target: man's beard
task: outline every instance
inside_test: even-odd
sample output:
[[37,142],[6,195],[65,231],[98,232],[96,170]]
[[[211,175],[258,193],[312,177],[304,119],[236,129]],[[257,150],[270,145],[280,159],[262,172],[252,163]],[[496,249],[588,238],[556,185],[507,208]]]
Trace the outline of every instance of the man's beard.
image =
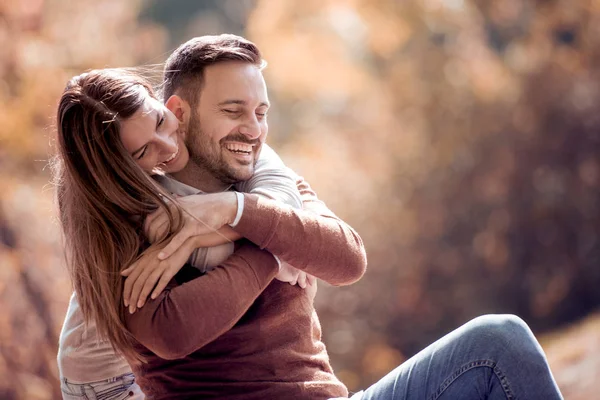
[[[219,143],[215,144],[202,132],[199,119],[196,113],[192,113],[188,126],[188,130],[185,141],[191,161],[199,167],[203,169],[225,184],[232,184],[249,179],[254,172],[254,164],[250,174],[241,173],[227,163],[222,156],[222,149]],[[238,135],[228,135],[225,139],[251,144],[258,144],[258,140],[250,141],[244,136],[240,134]],[[257,160],[253,160],[255,165]]]

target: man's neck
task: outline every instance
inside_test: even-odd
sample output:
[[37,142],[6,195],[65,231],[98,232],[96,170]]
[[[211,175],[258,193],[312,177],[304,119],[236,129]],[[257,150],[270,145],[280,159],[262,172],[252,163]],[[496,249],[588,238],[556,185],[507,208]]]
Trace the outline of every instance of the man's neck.
[[172,173],[171,176],[178,181],[185,184],[193,187],[206,193],[212,193],[221,192],[227,190],[231,185],[223,182],[217,178],[207,170],[198,166],[197,164],[190,160],[184,169],[176,173]]

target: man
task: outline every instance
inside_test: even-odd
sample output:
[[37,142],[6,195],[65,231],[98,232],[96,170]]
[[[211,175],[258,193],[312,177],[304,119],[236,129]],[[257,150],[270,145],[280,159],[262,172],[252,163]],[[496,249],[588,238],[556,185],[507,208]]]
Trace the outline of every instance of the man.
[[[349,392],[333,373],[321,335],[319,322],[313,306],[314,291],[304,290],[272,280],[278,271],[278,264],[270,254],[243,246],[220,268],[184,283],[181,277],[172,281],[164,292],[127,318],[126,325],[139,343],[138,350],[147,362],[134,368],[140,384],[149,398],[316,399],[345,398]],[[215,193],[250,177],[268,131],[266,118],[269,102],[262,73],[263,61],[256,46],[245,39],[231,35],[195,38],[180,46],[165,64],[164,88],[168,106],[180,120],[187,147],[179,157],[190,157],[186,167],[172,177],[211,195],[198,196],[198,206],[190,212],[206,210],[201,219],[214,230],[230,224],[240,234],[298,268],[332,284],[350,284],[364,273],[365,262],[363,244],[353,230],[329,211],[304,183],[300,186],[306,210],[293,210],[248,194]],[[375,399],[537,398],[550,399],[561,398],[540,346],[524,322],[512,316],[491,316],[476,319],[427,348],[374,385],[352,398]],[[199,224],[173,240],[176,244],[166,251],[166,257],[180,244],[205,228]],[[141,263],[158,263],[156,255],[148,254]]]

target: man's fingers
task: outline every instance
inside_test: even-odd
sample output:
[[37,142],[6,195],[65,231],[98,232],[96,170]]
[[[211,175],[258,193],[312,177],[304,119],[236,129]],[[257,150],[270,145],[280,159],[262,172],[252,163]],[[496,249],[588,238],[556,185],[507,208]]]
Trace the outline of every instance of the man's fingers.
[[298,270],[295,270],[292,274],[289,282],[292,286],[297,284],[298,277],[299,275]]
[[306,273],[307,280],[307,284],[311,286],[315,284],[316,284],[316,279],[313,275],[307,274]]
[[307,277],[306,273],[302,271],[300,271],[298,275],[297,284],[303,289],[305,289],[307,285],[306,277]]

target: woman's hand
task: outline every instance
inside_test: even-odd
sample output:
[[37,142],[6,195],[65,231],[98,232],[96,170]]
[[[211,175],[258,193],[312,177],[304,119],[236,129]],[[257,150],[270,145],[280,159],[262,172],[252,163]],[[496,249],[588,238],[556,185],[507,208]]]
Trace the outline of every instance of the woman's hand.
[[139,259],[126,269],[121,272],[121,276],[126,276],[123,293],[123,298],[125,307],[129,307],[129,312],[133,313],[137,308],[141,308],[145,303],[149,294],[152,290],[151,298],[154,299],[162,292],[169,282],[183,266],[187,261],[198,244],[194,237],[190,237],[182,245],[178,247],[171,257],[165,260],[158,260],[157,253],[162,250],[159,248],[151,250],[142,255]]
[[274,278],[282,282],[287,282],[293,285],[297,285],[304,289],[308,286],[313,285],[316,281],[315,277],[300,270],[294,267],[287,263],[282,261],[281,266],[279,273]]
[[[168,258],[191,237],[215,233],[224,226],[233,222],[237,211],[237,198],[234,192],[221,192],[223,193],[201,194],[177,198],[177,202],[183,210],[183,229],[174,236],[166,247],[158,254],[158,258],[163,260]],[[144,228],[145,233],[151,243],[155,242],[159,238],[164,235],[169,221],[167,211],[160,209],[146,217]],[[175,204],[169,204],[171,211],[175,213]]]

